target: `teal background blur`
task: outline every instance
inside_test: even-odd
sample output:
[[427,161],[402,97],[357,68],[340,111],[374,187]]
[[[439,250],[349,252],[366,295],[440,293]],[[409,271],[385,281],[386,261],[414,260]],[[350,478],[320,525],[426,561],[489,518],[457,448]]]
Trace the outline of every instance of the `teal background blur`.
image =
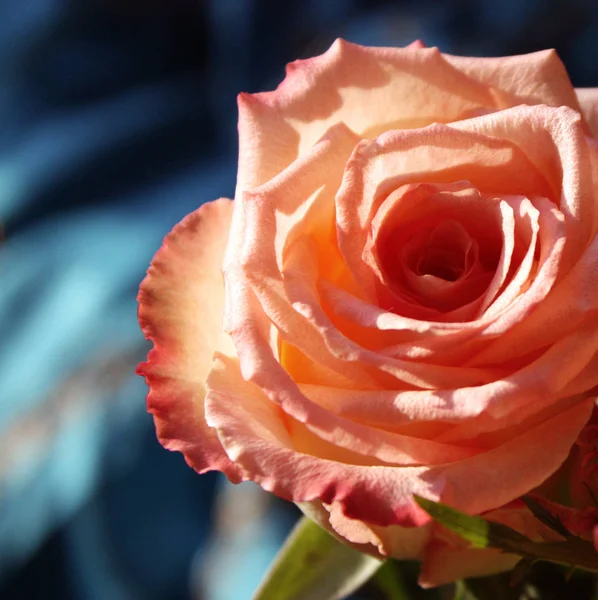
[[148,349],[137,326],[135,296],[140,280],[165,234],[179,219],[205,201],[233,194],[236,168],[236,93],[273,89],[283,76],[285,62],[325,51],[337,36],[370,45],[404,45],[416,38],[454,54],[506,55],[556,46],[576,86],[598,86],[598,4],[593,0],[457,0],[453,1],[313,0],[0,0],[0,221],[3,225],[0,261],[0,599],[121,600],[246,600],[296,517],[294,509],[248,485],[232,488],[215,475],[196,476],[179,456],[163,450],[156,441],[151,418],[145,414],[143,381],[132,373]]

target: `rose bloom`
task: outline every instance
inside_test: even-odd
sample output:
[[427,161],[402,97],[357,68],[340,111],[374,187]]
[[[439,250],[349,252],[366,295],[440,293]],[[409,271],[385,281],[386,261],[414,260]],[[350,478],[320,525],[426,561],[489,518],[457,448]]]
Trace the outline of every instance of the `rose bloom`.
[[591,129],[598,131],[598,95],[594,89],[575,90],[554,50],[506,58],[471,58],[446,55],[417,43],[405,48],[367,48],[339,40],[323,55],[289,64],[284,82],[273,92],[239,95],[239,166],[235,201],[221,199],[203,205],[174,228],[153,260],[139,294],[141,327],[155,346],[139,369],[150,387],[147,401],[163,446],[181,452],[196,471],[220,470],[233,482],[249,480],[292,502],[339,538],[370,554],[423,560],[422,584],[429,585],[510,568],[518,558],[493,551],[473,551],[443,531],[413,502],[414,493],[473,514],[484,514],[537,538],[544,534],[518,498],[541,485],[562,466],[591,414],[598,377],[598,212],[597,208],[598,146]]

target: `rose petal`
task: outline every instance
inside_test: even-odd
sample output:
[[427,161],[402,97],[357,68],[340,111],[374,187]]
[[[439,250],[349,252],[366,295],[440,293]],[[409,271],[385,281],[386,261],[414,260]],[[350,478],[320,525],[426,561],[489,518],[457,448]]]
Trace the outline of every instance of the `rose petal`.
[[515,56],[482,58],[446,55],[446,61],[460,71],[491,87],[499,110],[523,104],[533,105],[540,104],[554,107],[565,106],[578,110],[579,106],[576,96],[565,67],[554,49],[549,49],[533,53]]
[[[535,283],[521,297],[529,297],[531,302],[536,294],[542,294],[543,300],[536,305],[533,311],[528,309],[527,314],[520,313],[518,309],[504,314],[502,318],[495,321],[492,326],[494,332],[500,334],[509,331],[509,336],[498,335],[470,364],[487,364],[497,362],[503,363],[517,355],[525,355],[556,342],[564,336],[578,329],[583,321],[591,314],[598,289],[598,239],[595,239],[581,257],[576,265],[557,286],[553,283],[558,273],[559,261],[549,258],[546,263],[546,272],[537,274]],[[550,234],[546,221],[540,230],[546,243],[547,252],[554,254],[554,248],[563,243],[559,241],[561,234]],[[550,239],[555,240],[555,246],[550,250]]]
[[324,55],[288,64],[285,79],[275,91],[251,95],[242,93],[239,98],[240,167],[238,177],[238,191],[260,185],[275,176],[311,147],[330,126],[343,122],[361,136],[374,137],[387,130],[419,127],[434,122],[448,122],[525,103],[534,104],[564,105],[579,110],[579,105],[565,70],[554,50],[520,56],[488,59],[456,57],[442,54],[435,48],[424,48],[416,44],[403,48],[378,48],[361,46],[338,39]]
[[[565,337],[534,360],[512,374],[480,386],[454,389],[403,391],[391,390],[337,390],[320,386],[304,387],[310,398],[331,411],[348,418],[382,427],[386,424],[398,427],[407,423],[438,421],[453,423],[464,422],[458,428],[441,438],[446,441],[459,442],[499,429],[505,429],[508,435],[509,428],[534,414],[541,414],[553,405],[557,406],[569,392],[570,382],[575,381],[580,373],[589,378],[586,367],[594,358],[598,337],[595,318],[588,326]],[[590,390],[595,379],[595,373],[594,378],[586,382]],[[486,413],[482,421],[472,419]],[[561,359],[567,355],[567,362]]]
[[375,525],[369,525],[361,521],[348,518],[343,514],[342,507],[338,502],[324,506],[329,513],[329,524],[333,531],[352,544],[370,544],[376,547],[381,557],[391,557],[398,560],[408,560],[421,559],[425,546],[429,539],[432,528],[432,524],[416,527],[403,527],[396,525],[382,527]]
[[594,199],[594,164],[596,151],[587,137],[580,114],[567,107],[551,108],[544,106],[521,106],[494,114],[451,124],[451,128],[498,137],[517,145],[524,152],[526,157],[551,185],[552,193],[536,193],[555,202],[564,216],[568,231],[566,255],[563,260],[564,273],[574,264],[585,247],[596,233],[596,211]]
[[[557,278],[565,236],[564,220],[550,201],[535,197],[531,208],[527,202],[520,204],[517,216],[517,237],[528,242],[528,249],[513,277],[490,308],[476,321],[450,323],[421,321],[390,313],[342,291],[324,281],[319,282],[318,289],[322,304],[334,322],[352,323],[351,332],[355,339],[375,339],[381,337],[389,345],[377,344],[379,351],[400,358],[416,359],[427,364],[462,365],[469,360],[484,364],[482,360],[487,349],[496,346],[504,353],[501,360],[484,363],[502,365],[511,364],[519,356],[526,356],[536,349],[543,348],[551,339],[533,345],[538,335],[557,338],[576,328],[576,321],[560,319],[558,328],[543,325],[536,331],[527,328],[527,336],[516,335],[516,342],[511,338],[514,328],[525,328],[530,321],[535,321],[535,313],[544,314],[547,319],[554,318],[554,308],[542,301],[551,290]],[[589,299],[588,292],[579,290],[570,297],[565,294],[557,305],[561,309],[580,299]],[[588,256],[578,274],[592,273]],[[540,254],[537,258],[536,234],[540,231]],[[533,267],[535,278],[528,283]]]
[[[317,293],[315,265],[309,261],[314,252],[304,248],[310,242],[303,240],[296,243],[294,254],[289,253],[284,276],[284,286],[277,286],[272,278],[266,279],[261,272],[253,275],[252,284],[266,312],[282,334],[284,340],[300,349],[312,360],[319,361],[343,372],[349,369],[358,369],[368,366],[396,378],[393,387],[407,386],[433,389],[456,385],[468,386],[481,384],[495,379],[498,374],[497,370],[471,369],[460,366],[428,365],[398,359],[366,349],[340,333],[334,326],[321,307]],[[314,348],[318,340],[325,348],[319,351]]]
[[[278,240],[282,238],[290,246],[293,221],[310,206],[320,203],[326,205],[342,173],[343,165],[356,138],[341,126],[331,130],[307,155],[266,185],[241,195],[233,219],[233,230],[224,269],[231,306],[225,310],[227,329],[232,335],[243,366],[254,363],[256,343],[248,343],[247,328],[260,328],[256,338],[268,339],[270,322],[274,323],[284,339],[295,346],[305,355],[349,379],[354,378],[360,387],[376,383],[368,369],[368,364],[412,385],[441,387],[449,381],[472,385],[491,378],[491,374],[477,369],[424,369],[416,363],[401,363],[364,350],[337,332],[331,327],[314,296],[315,288],[306,289],[301,285],[292,288],[308,294],[288,296],[292,282],[309,276],[313,268],[305,253],[295,269],[290,268],[291,258],[288,247],[286,259]],[[305,246],[313,236],[313,225],[307,227],[304,221],[302,230],[305,234],[293,247]],[[315,254],[326,263],[328,246]],[[283,280],[281,252],[286,263]],[[323,164],[327,167],[325,174],[320,168]],[[238,218],[239,232],[234,228]]]
[[[257,385],[244,382],[231,366],[225,367],[224,357],[217,357],[208,381],[208,393],[206,397],[206,413],[209,425],[217,429],[219,438],[230,458],[243,469],[244,475],[279,496],[297,502],[320,500],[328,504],[338,500],[345,516],[380,525],[419,525],[429,520],[411,499],[413,493],[448,503],[462,511],[478,513],[503,505],[540,484],[562,464],[581,429],[587,421],[593,407],[593,401],[583,402],[496,448],[450,464],[426,467],[361,466],[296,451],[278,407],[262,392],[263,381],[256,381]],[[550,440],[551,452],[539,453],[534,451],[538,446]],[[276,377],[269,371],[267,380],[272,386]],[[285,391],[289,400],[294,393],[291,385]]]
[[[416,184],[401,187],[386,198],[376,213],[363,252],[363,260],[372,270],[378,282],[377,289],[380,304],[392,307],[393,311],[403,316],[431,321],[467,321],[474,317],[497,293],[507,276],[514,247],[515,221],[509,200],[483,196],[466,182],[446,185]],[[454,283],[438,280],[436,287],[425,293],[421,286],[431,284],[412,272],[404,273],[405,267],[399,263],[401,257],[414,241],[413,232],[428,226],[444,227],[451,222],[455,223],[474,246],[477,256],[476,267]],[[453,230],[451,239],[458,239],[458,233]],[[492,282],[492,267],[497,272]],[[405,296],[410,290],[412,298]],[[478,259],[481,250],[483,261]]]
[[325,506],[321,501],[295,503],[305,515],[343,543],[348,545],[363,553],[367,554],[379,559],[384,559],[378,549],[380,541],[376,536],[371,528],[361,522],[357,521],[354,523],[359,523],[356,530],[356,537],[358,541],[352,541],[339,534],[332,526],[330,522],[330,508]]
[[487,576],[510,570],[522,559],[517,555],[504,553],[500,550],[490,549],[476,549],[456,546],[435,538],[426,547],[422,564],[422,568],[418,582],[421,587],[428,588],[444,585],[462,579]]
[[[439,444],[434,441],[394,433],[370,427],[361,423],[345,419],[325,410],[302,395],[280,367],[274,361],[268,367],[268,375],[261,374],[253,381],[270,387],[265,394],[271,395],[271,399],[282,407],[281,418],[296,450],[320,456],[327,456],[330,460],[365,465],[371,464],[430,465],[455,461],[470,457],[477,453],[477,448],[460,445]],[[210,384],[217,391],[222,389],[221,375],[222,371],[242,391],[245,384],[241,381],[238,364],[221,355],[210,377]],[[288,397],[286,403],[282,396]],[[280,389],[286,384],[286,390]]]
[[213,352],[218,348],[233,353],[234,349],[221,327],[224,295],[221,268],[233,206],[231,200],[221,199],[204,205],[188,216],[170,232],[153,260],[139,291],[139,320],[145,336],[155,344],[146,362],[139,365],[137,373],[144,375],[150,389],[147,399],[148,411],[153,414],[159,440],[166,448],[182,452],[190,465],[198,471],[222,470],[234,481],[239,480],[239,469],[228,459],[214,431],[207,427],[204,416],[203,400],[205,392],[204,383],[211,366]]
[[575,90],[581,109],[582,114],[588,123],[591,131],[594,137],[598,137],[598,88],[576,88]]
[[[391,131],[374,140],[364,140],[358,144],[346,168],[341,187],[336,196],[338,245],[355,279],[373,296],[374,283],[370,268],[363,259],[371,224],[387,197],[403,185],[420,183],[436,185],[466,180],[470,187],[490,196],[501,195],[550,196],[552,192],[543,174],[533,166],[525,154],[507,139],[501,139],[495,135],[481,135],[468,131],[456,133],[456,125],[446,126],[436,124],[423,129],[403,131]],[[506,119],[504,111],[492,116],[501,121]],[[415,209],[412,218],[418,215]]]
[[[593,279],[589,256],[590,251],[583,248],[595,231],[593,205],[587,198],[593,193],[592,180],[597,151],[582,134],[578,115],[568,109],[551,109],[544,107],[520,107],[498,114],[454,124],[450,127],[481,129],[495,136],[524,136],[528,127],[527,135],[532,137],[542,130],[546,132],[549,145],[539,143],[534,147],[527,142],[525,147],[539,167],[553,179],[556,164],[563,164],[567,172],[576,173],[580,164],[588,166],[589,173],[579,177],[567,176],[563,181],[562,203],[568,212],[563,223],[567,228],[565,255],[560,256],[565,237],[558,225],[548,226],[547,219],[559,218],[555,212],[551,217],[550,210],[543,210],[541,230],[545,261],[531,286],[526,290],[513,308],[505,307],[491,328],[485,328],[485,335],[496,337],[495,345],[502,346],[506,355],[491,361],[497,365],[518,356],[535,351],[561,336],[562,332],[571,331],[587,311],[587,306],[573,319],[566,319],[563,308],[574,304],[581,309],[581,300],[596,295],[584,289],[572,294],[568,285],[556,286],[554,302],[538,301],[553,289],[558,273],[572,280],[567,271]],[[479,342],[488,338],[478,337],[469,345],[459,345],[459,352],[468,352],[481,365],[483,355],[487,365],[490,357],[480,353]],[[342,233],[346,240],[345,255],[353,256],[360,248],[359,230]],[[455,324],[459,329],[456,339],[450,339],[451,344],[479,327],[480,322]],[[397,327],[410,327],[420,336],[422,326],[396,317]],[[505,336],[505,332],[515,327],[533,335]],[[347,217],[345,221],[354,229],[360,218]],[[358,255],[353,264],[356,269],[363,269],[363,264]],[[442,330],[437,324],[428,324],[428,330]],[[550,322],[543,322],[535,315],[549,318]],[[555,306],[559,325],[554,322]],[[579,268],[580,253],[584,266]],[[555,301],[560,293],[561,302]],[[517,143],[524,143],[522,139],[516,139]],[[579,208],[588,205],[590,210]],[[384,317],[391,322],[392,317]],[[510,120],[511,126],[505,125]],[[552,237],[554,242],[547,241]]]

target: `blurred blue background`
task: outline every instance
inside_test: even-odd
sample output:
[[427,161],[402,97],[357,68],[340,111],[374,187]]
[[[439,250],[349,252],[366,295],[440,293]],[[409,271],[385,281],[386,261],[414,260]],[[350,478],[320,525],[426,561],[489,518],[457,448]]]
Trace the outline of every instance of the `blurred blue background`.
[[215,475],[196,476],[179,455],[166,452],[156,441],[151,418],[145,413],[143,381],[132,373],[148,349],[136,324],[136,289],[164,235],[179,219],[205,201],[234,194],[236,166],[236,93],[274,88],[281,79],[285,62],[323,52],[337,36],[370,45],[404,45],[416,38],[454,54],[505,55],[556,46],[577,86],[598,86],[598,4],[593,0],[457,0],[453,1],[303,0],[0,0],[0,420],[0,599],[121,600],[247,600],[296,516],[294,509],[248,485],[231,487]]

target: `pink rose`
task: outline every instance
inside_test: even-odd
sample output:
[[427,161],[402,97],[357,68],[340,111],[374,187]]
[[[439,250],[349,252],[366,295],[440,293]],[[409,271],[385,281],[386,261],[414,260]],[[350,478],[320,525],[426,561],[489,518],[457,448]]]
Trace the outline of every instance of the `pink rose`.
[[[591,391],[598,383],[598,216],[596,196],[598,148],[590,129],[598,126],[598,97],[594,90],[574,90],[554,51],[492,59],[455,57],[415,44],[403,49],[362,47],[339,40],[324,55],[290,64],[284,82],[273,92],[239,96],[240,159],[235,203],[222,199],[202,206],[174,228],[155,257],[140,290],[140,323],[155,347],[139,369],[149,384],[148,406],[164,446],[181,452],[196,471],[221,470],[231,481],[254,480],[265,489],[294,502],[331,532],[367,551],[400,558],[425,557],[431,529],[428,516],[413,503],[414,493],[474,514],[496,510],[541,484],[561,466],[595,405]],[[493,570],[485,563],[477,572]]]

